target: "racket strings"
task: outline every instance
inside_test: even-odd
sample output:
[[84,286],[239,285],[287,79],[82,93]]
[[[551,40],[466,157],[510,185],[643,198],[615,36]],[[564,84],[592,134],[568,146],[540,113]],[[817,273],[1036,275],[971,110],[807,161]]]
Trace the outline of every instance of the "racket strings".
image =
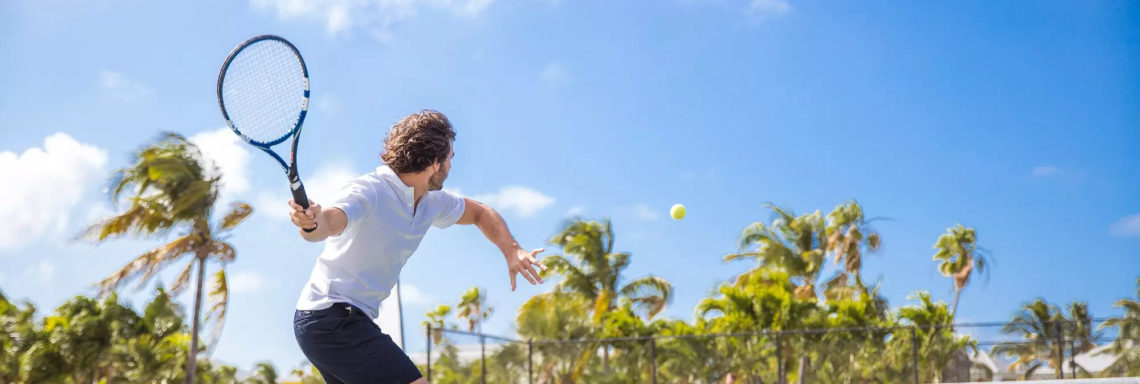
[[305,79],[302,65],[299,58],[290,47],[276,40],[261,40],[243,49],[231,62],[224,75],[222,94],[225,109],[235,129],[255,143],[266,144],[282,140],[293,133],[304,105]]

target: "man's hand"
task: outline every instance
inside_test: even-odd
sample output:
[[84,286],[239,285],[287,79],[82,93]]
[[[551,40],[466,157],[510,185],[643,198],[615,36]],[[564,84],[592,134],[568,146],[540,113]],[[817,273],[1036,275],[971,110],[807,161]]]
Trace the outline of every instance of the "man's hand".
[[290,199],[288,203],[291,208],[290,215],[290,219],[294,225],[301,229],[312,229],[317,227],[317,217],[321,210],[321,206],[311,200],[309,202],[309,208],[307,209],[302,208],[299,204],[295,203],[293,199]]
[[516,288],[516,275],[520,274],[532,284],[540,284],[544,282],[535,268],[535,266],[544,271],[547,268],[535,258],[537,254],[544,251],[544,249],[538,249],[530,251],[521,248],[517,248],[512,256],[511,254],[506,255],[508,263],[511,287],[513,292]]

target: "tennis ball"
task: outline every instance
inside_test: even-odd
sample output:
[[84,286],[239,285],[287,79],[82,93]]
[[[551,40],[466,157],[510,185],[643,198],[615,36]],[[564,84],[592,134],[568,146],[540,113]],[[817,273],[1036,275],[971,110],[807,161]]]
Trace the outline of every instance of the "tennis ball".
[[671,217],[675,220],[680,220],[684,218],[686,214],[686,207],[681,204],[674,204],[670,210]]

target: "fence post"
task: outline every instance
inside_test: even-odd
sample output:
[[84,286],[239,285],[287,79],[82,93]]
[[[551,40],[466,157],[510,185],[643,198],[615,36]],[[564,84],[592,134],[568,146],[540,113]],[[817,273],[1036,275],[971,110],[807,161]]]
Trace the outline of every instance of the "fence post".
[[432,335],[432,326],[428,323],[426,330],[426,340],[427,346],[426,361],[427,379],[430,383],[432,377],[431,370],[431,357]]
[[1064,350],[1062,328],[1060,319],[1053,322],[1057,340],[1056,342],[1057,346],[1057,358],[1058,360],[1056,365],[1057,371],[1057,379],[1064,379],[1064,373],[1063,369],[1064,361]]
[[528,359],[527,363],[528,381],[527,379],[528,384],[533,384],[533,373],[532,369],[533,361],[533,339],[528,339],[527,343],[528,349]]
[[911,327],[912,339],[912,348],[913,370],[914,384],[920,384],[919,377],[919,362],[918,355],[919,343],[917,331],[917,326]]
[[485,336],[480,333],[481,355],[481,383],[486,384],[486,366],[485,343]]
[[775,331],[775,337],[777,360],[778,367],[777,368],[777,384],[786,384],[786,375],[784,363],[784,355],[783,351],[781,335],[782,331]]
[[657,384],[657,366],[656,357],[655,338],[651,337],[650,340],[650,347],[652,366],[652,383]]

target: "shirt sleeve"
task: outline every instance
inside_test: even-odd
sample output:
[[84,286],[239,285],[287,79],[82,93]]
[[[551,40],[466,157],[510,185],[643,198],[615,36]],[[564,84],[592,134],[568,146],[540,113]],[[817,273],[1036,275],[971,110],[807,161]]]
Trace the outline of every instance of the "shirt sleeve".
[[435,196],[435,202],[440,208],[432,224],[438,228],[446,228],[454,224],[460,219],[464,212],[465,208],[465,200],[461,197],[455,195],[442,190],[432,192]]
[[331,207],[340,209],[344,212],[347,218],[346,229],[341,233],[348,233],[352,226],[368,215],[369,211],[369,189],[367,184],[358,180],[353,180],[346,184],[335,196]]

